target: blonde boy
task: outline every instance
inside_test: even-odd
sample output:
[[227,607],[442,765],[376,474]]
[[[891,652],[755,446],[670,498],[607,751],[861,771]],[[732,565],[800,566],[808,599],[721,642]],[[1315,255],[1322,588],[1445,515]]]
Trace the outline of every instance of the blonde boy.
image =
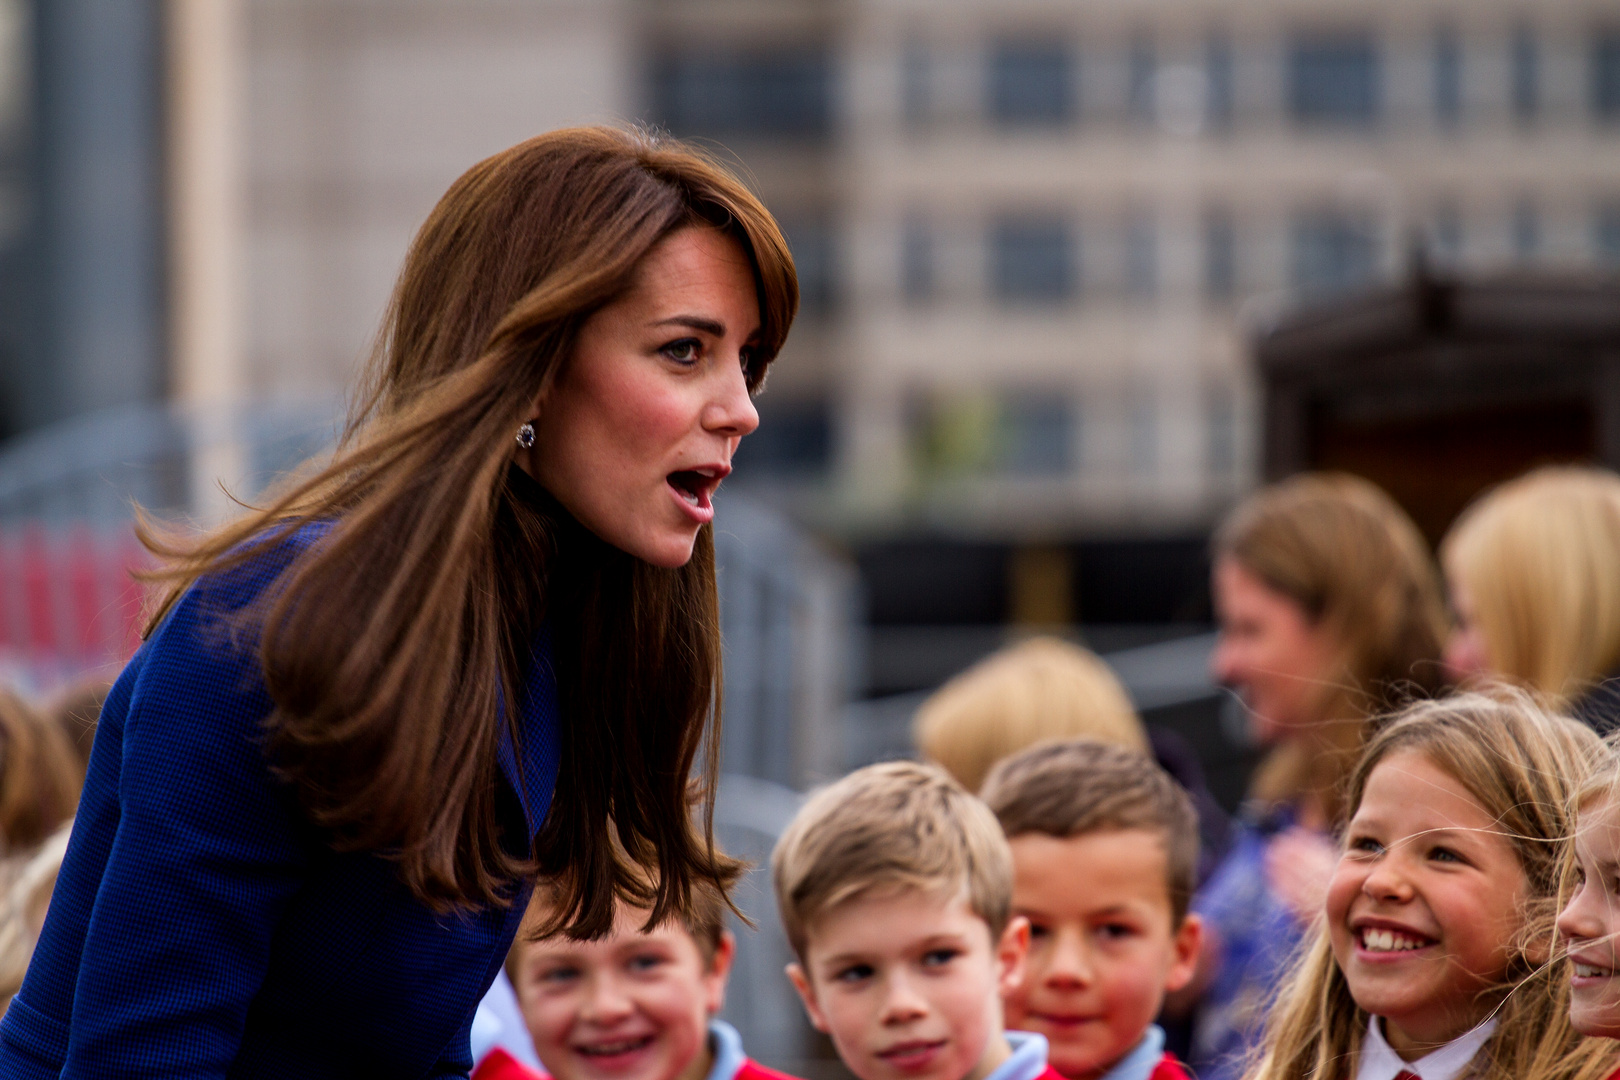
[[1150,759],[1133,751],[1085,739],[1040,744],[999,763],[988,776],[981,794],[1008,836],[1014,867],[1012,912],[1030,923],[1032,941],[1025,980],[1005,995],[1007,1023],[1046,1035],[1053,1067],[1069,1080],[1186,1080],[1187,1073],[1163,1048],[1164,1034],[1153,1022],[1167,993],[1185,987],[1192,977],[1202,938],[1198,917],[1187,912],[1197,859],[1197,820],[1184,790]]
[[790,824],[773,853],[772,870],[782,922],[798,960],[787,969],[815,1027],[829,1035],[845,1064],[861,1080],[1059,1080],[1046,1065],[1046,1041],[1038,1036],[1004,1032],[1001,996],[1018,986],[1028,945],[1028,923],[1010,915],[1011,857],[1005,840],[991,813],[939,768],[905,761],[862,768],[812,796]]

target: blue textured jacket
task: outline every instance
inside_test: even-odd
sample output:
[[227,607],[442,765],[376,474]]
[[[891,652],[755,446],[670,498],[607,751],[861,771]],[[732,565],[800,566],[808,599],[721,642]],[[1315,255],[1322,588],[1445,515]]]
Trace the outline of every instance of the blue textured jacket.
[[[0,1077],[10,1080],[50,1077],[464,1077],[470,1069],[469,1027],[477,1004],[503,962],[529,894],[526,886],[510,908],[437,916],[410,895],[390,862],[371,854],[335,854],[302,820],[287,788],[271,776],[262,747],[262,724],[271,708],[254,650],[232,643],[219,618],[257,595],[319,528],[310,526],[276,550],[192,587],[125,668],[104,706],[77,818],[42,936],[23,985],[0,1024]],[[544,636],[537,645],[521,707],[522,776],[509,739],[501,747],[503,837],[526,850],[549,804],[556,776],[559,738],[554,674]]]

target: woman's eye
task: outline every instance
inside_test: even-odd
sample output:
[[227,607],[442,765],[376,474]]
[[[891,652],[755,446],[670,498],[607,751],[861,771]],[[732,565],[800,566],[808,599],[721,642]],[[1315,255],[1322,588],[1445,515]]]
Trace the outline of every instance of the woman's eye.
[[696,339],[689,338],[673,342],[663,347],[662,352],[670,359],[683,364],[696,362],[699,358],[701,346]]

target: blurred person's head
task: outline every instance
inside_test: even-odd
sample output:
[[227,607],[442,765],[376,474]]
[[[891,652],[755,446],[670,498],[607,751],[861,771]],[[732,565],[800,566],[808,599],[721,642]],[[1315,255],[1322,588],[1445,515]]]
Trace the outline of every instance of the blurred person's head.
[[73,819],[68,819],[19,865],[7,881],[0,911],[0,1013],[4,1013],[12,998],[20,988],[35,946],[39,938],[71,833]]
[[[722,1006],[736,943],[724,923],[725,905],[715,889],[695,889],[686,912],[647,929],[648,910],[619,903],[610,933],[600,939],[582,940],[558,932],[537,940],[523,930],[508,955],[507,970],[538,1056],[553,1080],[702,1080],[713,1064],[707,1026]],[[550,890],[539,888],[526,927],[537,926],[549,917]]]
[[84,777],[83,764],[60,726],[17,694],[0,687],[0,839],[7,852],[25,851],[39,845],[75,812]]
[[1004,998],[1007,1027],[1041,1033],[1049,1040],[1049,1064],[1070,1080],[1084,1080],[1103,1075],[1136,1047],[1162,1007],[1166,994],[1186,987],[1193,975],[1203,935],[1198,916],[1187,913],[1195,882],[1198,845],[1197,817],[1185,790],[1143,753],[1087,740],[1043,743],[999,762],[986,780],[981,795],[1002,824],[1014,859],[1012,912],[1029,920],[1031,941],[1025,980]]
[[1260,742],[1284,746],[1257,775],[1255,794],[1264,799],[1290,798],[1310,790],[1333,808],[1336,788],[1359,747],[1363,720],[1410,695],[1432,693],[1440,685],[1445,614],[1433,562],[1416,526],[1388,495],[1368,481],[1344,474],[1306,474],[1266,487],[1241,503],[1221,525],[1214,539],[1213,591],[1220,631],[1211,673],[1242,696]]
[[81,763],[81,774],[87,765],[92,748],[101,710],[112,685],[112,681],[104,677],[91,677],[77,681],[61,691],[47,703],[45,710],[61,730]]
[[1505,679],[1534,691],[1556,706],[1562,706],[1620,667],[1620,475],[1597,468],[1555,467],[1536,470],[1491,491],[1466,510],[1443,540],[1440,551],[1455,620],[1445,651],[1446,667],[1458,681],[1481,677]]
[[1028,944],[1028,923],[1010,915],[1012,866],[1007,842],[992,812],[939,768],[914,762],[889,762],[862,768],[812,795],[785,830],[772,855],[773,882],[784,928],[798,958],[788,971],[814,1026],[830,1036],[843,1062],[861,1080],[982,1080],[1012,1053],[1004,1031],[1002,997],[1021,981]]
[[1037,637],[1002,649],[955,676],[923,703],[913,721],[915,743],[923,756],[941,766],[969,791],[977,791],[995,762],[1036,743],[1050,739],[1083,737],[1148,752],[1147,736],[1124,689],[1106,664],[1086,649],[1052,637]]

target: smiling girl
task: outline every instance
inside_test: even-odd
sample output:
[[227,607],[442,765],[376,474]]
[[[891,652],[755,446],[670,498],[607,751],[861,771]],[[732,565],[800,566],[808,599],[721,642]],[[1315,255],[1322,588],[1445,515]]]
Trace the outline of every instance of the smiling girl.
[[1346,838],[1315,938],[1270,1017],[1264,1054],[1248,1075],[1253,1080],[1534,1080],[1554,1077],[1587,1080],[1609,1075],[1620,1055],[1610,1044],[1582,1041],[1567,1019],[1567,979],[1551,960],[1561,841],[1569,834],[1569,804],[1602,749],[1593,733],[1574,722],[1542,712],[1521,694],[1467,694],[1406,709],[1373,737],[1350,778]]
[[1620,760],[1610,756],[1577,799],[1577,823],[1571,860],[1569,897],[1556,922],[1567,953],[1570,983],[1570,1021],[1581,1034],[1612,1040],[1620,1039],[1620,880]]

